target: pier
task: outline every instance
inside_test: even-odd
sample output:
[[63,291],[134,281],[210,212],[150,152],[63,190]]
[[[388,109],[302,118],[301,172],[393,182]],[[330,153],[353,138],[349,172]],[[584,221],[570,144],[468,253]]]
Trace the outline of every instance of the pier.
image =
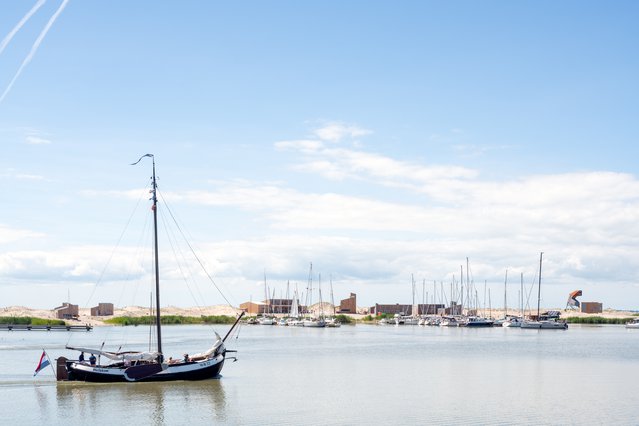
[[0,330],[17,331],[30,331],[34,330],[45,331],[92,331],[93,326],[87,324],[85,325],[40,325],[18,324],[0,324]]

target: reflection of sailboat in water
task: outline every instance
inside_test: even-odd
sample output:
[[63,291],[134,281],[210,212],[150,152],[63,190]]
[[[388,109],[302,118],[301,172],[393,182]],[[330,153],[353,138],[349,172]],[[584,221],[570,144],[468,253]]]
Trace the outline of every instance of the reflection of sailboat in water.
[[[165,359],[162,348],[158,251],[157,218],[157,190],[154,158],[152,154],[146,154],[133,164],[139,163],[144,157],[151,157],[153,161],[152,190],[152,205],[154,232],[154,267],[156,302],[156,310],[155,321],[157,345],[157,351],[106,351],[102,348],[96,349],[81,347],[66,347],[69,349],[92,354],[90,363],[67,359],[63,357],[58,358],[58,380],[65,380],[95,382],[117,382],[199,380],[211,378],[218,376],[224,364],[227,351],[224,342],[242,317],[242,312],[224,338],[215,333],[216,339],[208,350],[190,357],[186,356],[182,362],[177,363],[169,362]],[[95,361],[95,356],[108,359],[110,363],[103,365],[97,365]]]
[[[213,380],[202,382],[193,382],[181,381],[168,383],[160,382],[146,382],[131,386],[122,384],[108,386],[92,384],[68,384],[57,386],[56,393],[57,408],[65,413],[65,421],[69,424],[80,424],[87,418],[95,419],[104,417],[104,413],[117,412],[122,409],[122,401],[136,401],[135,410],[135,419],[150,419],[149,424],[177,424],[182,423],[183,419],[179,417],[185,412],[198,413],[198,420],[204,421],[210,420],[214,423],[227,421],[228,414],[227,397],[223,380]],[[180,406],[180,410],[175,410],[176,406]]]

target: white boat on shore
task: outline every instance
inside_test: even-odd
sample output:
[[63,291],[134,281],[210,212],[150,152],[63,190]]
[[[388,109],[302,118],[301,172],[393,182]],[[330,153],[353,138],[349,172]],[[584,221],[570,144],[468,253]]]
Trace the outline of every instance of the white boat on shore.
[[502,327],[507,327],[520,328],[523,322],[522,318],[516,317],[511,317],[506,320],[502,323]]
[[330,317],[325,320],[326,326],[326,327],[335,328],[341,327],[341,323],[334,317]]
[[257,319],[257,323],[261,325],[274,325],[277,323],[275,318],[271,317],[263,316],[264,317],[260,317]]
[[443,317],[439,324],[439,326],[446,327],[458,327],[459,323],[456,318],[452,317]]
[[419,317],[408,316],[400,315],[396,314],[394,318],[394,323],[397,325],[418,325],[420,320]]
[[522,322],[520,327],[523,329],[565,329],[569,328],[567,322],[563,321],[559,321],[552,319],[554,320],[525,321]]
[[303,326],[306,327],[317,328],[321,328],[326,326],[326,321],[322,318],[308,318],[304,320],[303,321]]
[[639,329],[639,318],[636,318],[631,321],[625,324],[625,327],[631,329]]

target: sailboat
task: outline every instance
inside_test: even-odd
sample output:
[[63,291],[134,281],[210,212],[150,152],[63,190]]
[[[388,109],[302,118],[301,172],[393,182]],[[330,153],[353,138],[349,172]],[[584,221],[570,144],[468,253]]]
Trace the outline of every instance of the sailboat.
[[337,328],[341,326],[341,322],[337,319],[336,315],[336,311],[333,292],[332,281],[332,275],[330,278],[330,288],[331,300],[331,304],[333,308],[333,316],[325,319],[326,325],[328,327],[333,328]]
[[[81,381],[90,382],[131,382],[154,381],[195,380],[211,379],[219,376],[225,361],[227,352],[234,352],[226,349],[224,343],[243,316],[244,312],[240,314],[223,339],[215,332],[215,339],[211,347],[203,352],[185,358],[177,363],[166,361],[162,348],[158,245],[157,222],[157,191],[154,154],[145,154],[133,165],[138,164],[145,156],[153,159],[153,168],[151,198],[154,223],[154,239],[153,243],[155,262],[155,285],[156,305],[155,322],[157,345],[156,351],[135,351],[115,352],[92,348],[67,346],[66,349],[91,354],[89,362],[77,360],[70,360],[61,356],[57,360],[58,371],[57,380]],[[99,360],[105,358],[109,361],[105,364],[96,364],[96,355]]]
[[287,325],[292,326],[304,326],[304,321],[300,319],[299,308],[298,294],[297,287],[294,291],[294,294],[289,315],[289,319],[287,321]]
[[520,302],[521,316],[511,316],[505,321],[502,324],[503,327],[516,328],[520,328],[523,321],[524,316],[523,307],[524,306],[523,299],[524,292],[523,291],[523,273],[521,273],[521,288],[520,292],[521,298]]
[[262,316],[257,319],[258,324],[263,325],[275,325],[276,323],[274,316],[271,316],[270,310],[271,302],[269,298],[267,282],[266,281],[266,275],[264,272],[264,280],[265,298],[266,296],[265,305],[265,309]]
[[541,276],[542,266],[543,252],[540,253],[539,271],[538,294],[537,318],[535,321],[525,320],[522,322],[520,327],[523,329],[568,329],[568,324],[564,321],[557,321],[556,319],[544,318],[540,315],[540,300]]
[[[321,275],[318,282],[319,304],[318,302],[319,313],[317,317],[312,316],[304,319],[303,324],[304,327],[318,328],[322,328],[326,326],[323,311],[323,306],[321,294]],[[308,296],[310,301],[308,305],[310,307],[312,304],[312,263],[311,263],[309,272],[308,289]]]

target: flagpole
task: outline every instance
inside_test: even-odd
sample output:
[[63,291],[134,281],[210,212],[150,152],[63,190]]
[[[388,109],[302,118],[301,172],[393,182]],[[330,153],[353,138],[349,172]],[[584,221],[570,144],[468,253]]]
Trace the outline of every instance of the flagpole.
[[46,349],[45,351],[43,347],[43,352],[45,353],[47,360],[48,360],[51,367],[53,371],[54,375],[57,381],[57,374],[56,370],[53,366],[53,364],[50,359],[48,353],[46,353]]

